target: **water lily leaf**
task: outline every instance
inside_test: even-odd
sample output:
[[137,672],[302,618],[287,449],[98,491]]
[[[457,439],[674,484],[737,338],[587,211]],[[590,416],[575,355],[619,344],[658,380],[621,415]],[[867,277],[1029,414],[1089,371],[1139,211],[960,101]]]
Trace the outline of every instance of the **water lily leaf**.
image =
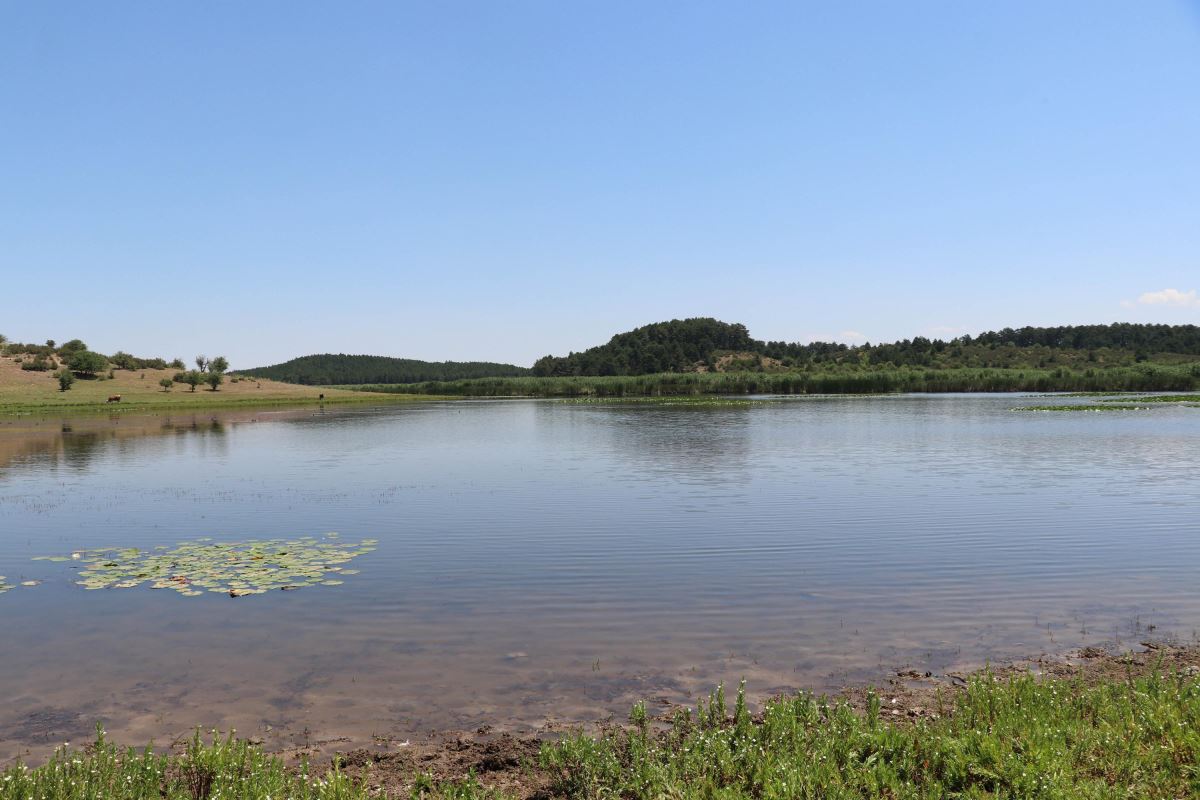
[[64,556],[40,556],[35,560],[58,561],[77,560],[81,563],[76,584],[90,590],[105,588],[129,589],[145,585],[152,589],[173,589],[185,596],[199,596],[206,590],[238,597],[264,593],[277,589],[290,590],[319,583],[330,586],[342,585],[342,580],[328,580],[331,574],[350,575],[360,572],[338,566],[374,549],[363,542],[343,542],[307,536],[292,540],[275,539],[234,542],[214,542],[209,539],[179,542],[175,547],[156,546],[152,548],[116,547],[75,551],[70,559]]

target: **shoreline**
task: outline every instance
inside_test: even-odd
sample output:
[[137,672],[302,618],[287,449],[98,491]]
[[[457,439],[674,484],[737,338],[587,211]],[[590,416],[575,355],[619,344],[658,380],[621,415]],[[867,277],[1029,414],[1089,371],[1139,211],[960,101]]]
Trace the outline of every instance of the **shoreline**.
[[[340,738],[321,739],[306,729],[290,736],[304,741],[285,747],[264,747],[263,739],[239,739],[294,775],[303,770],[312,775],[329,767],[365,790],[364,796],[408,797],[423,787],[452,787],[463,794],[443,794],[440,789],[420,796],[543,798],[563,796],[561,771],[546,766],[546,750],[561,749],[575,737],[594,742],[626,740],[643,735],[665,749],[678,744],[668,731],[688,706],[663,702],[648,709],[644,702],[635,707],[629,722],[600,719],[584,725],[548,725],[534,733],[512,733],[500,719],[473,730],[432,730],[418,739],[373,735],[370,744]],[[813,697],[821,708],[845,708],[860,720],[878,718],[878,724],[900,731],[911,731],[964,713],[954,708],[957,700],[976,687],[998,686],[1030,676],[1038,682],[1052,681],[1073,691],[1132,685],[1131,681],[1172,675],[1200,686],[1200,644],[1184,645],[1169,641],[1144,641],[1135,649],[1090,647],[939,674],[908,669],[892,670],[880,682],[849,685],[825,698]],[[745,724],[763,726],[765,705],[813,696],[802,691],[799,695],[758,697],[745,718]],[[13,772],[22,762],[35,771],[53,758],[49,751],[24,763],[18,758],[0,765],[0,775]],[[164,755],[178,757],[189,747],[190,733],[159,749]],[[718,728],[736,729],[741,711],[722,712]],[[70,757],[97,752],[96,744],[75,743],[67,749]],[[733,687],[724,687],[732,708]],[[646,709],[644,722],[639,722],[638,708]],[[144,743],[121,743],[138,749]],[[701,698],[696,707],[705,714]],[[7,797],[0,784],[0,798]]]
[[159,402],[122,402],[118,404],[98,404],[94,402],[66,403],[26,403],[6,402],[0,393],[0,419],[29,417],[129,415],[141,413],[216,411],[241,411],[285,409],[289,407],[309,410],[326,406],[394,405],[418,402],[434,402],[461,399],[456,397],[431,395],[372,393],[364,393],[359,396],[329,395],[323,398],[303,396],[270,396],[258,398],[237,396],[232,398],[217,397],[200,399],[166,400]]
[[0,359],[0,420],[44,416],[124,415],[142,412],[243,410],[256,408],[307,407],[374,404],[385,405],[450,398],[404,392],[394,393],[359,392],[333,387],[306,386],[246,378],[230,373],[217,392],[207,388],[191,391],[183,384],[174,384],[166,391],[160,382],[170,380],[176,372],[170,369],[112,370],[112,376],[76,381],[68,391],[61,391],[51,374],[26,371],[10,359]]

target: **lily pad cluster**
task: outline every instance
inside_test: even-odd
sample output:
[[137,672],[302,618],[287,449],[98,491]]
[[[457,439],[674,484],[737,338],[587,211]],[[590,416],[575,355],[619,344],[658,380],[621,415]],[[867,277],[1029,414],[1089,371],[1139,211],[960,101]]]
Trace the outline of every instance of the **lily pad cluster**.
[[337,586],[344,582],[340,578],[360,572],[341,565],[375,549],[377,539],[364,539],[357,543],[337,541],[337,534],[327,534],[323,539],[311,536],[294,539],[277,539],[219,542],[206,538],[180,543],[174,548],[160,546],[150,550],[134,548],[105,548],[75,552],[69,559],[62,556],[44,556],[36,560],[59,561],[73,560],[82,564],[76,583],[89,590],[112,588],[126,589],[148,584],[152,589],[172,589],[186,596],[198,596],[207,591],[237,597],[265,593],[272,590],[292,590],[315,585]]
[[[6,577],[0,574],[0,595],[15,588],[15,584],[6,583]],[[39,585],[42,581],[34,580],[21,581],[21,586],[30,586],[28,587]]]

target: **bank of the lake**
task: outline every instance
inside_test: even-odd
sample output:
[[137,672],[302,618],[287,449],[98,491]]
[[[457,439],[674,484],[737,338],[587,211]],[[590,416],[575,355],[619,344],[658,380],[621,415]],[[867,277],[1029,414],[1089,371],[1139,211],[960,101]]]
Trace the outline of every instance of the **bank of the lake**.
[[[67,391],[61,391],[58,382],[50,372],[26,371],[10,359],[0,359],[0,416],[57,413],[68,414],[220,409],[292,406],[312,406],[326,404],[396,403],[414,399],[429,400],[428,394],[417,398],[410,393],[364,393],[335,388],[295,385],[268,380],[244,379],[234,375],[227,376],[216,392],[204,386],[192,391],[185,384],[174,384],[166,391],[159,382],[176,374],[175,369],[114,370],[111,378],[77,379]],[[109,402],[109,398],[120,395],[120,401]]]
[[615,397],[754,394],[870,394],[893,393],[1041,392],[1184,392],[1200,389],[1200,364],[1149,363],[1132,366],[1081,369],[1057,368],[984,369],[962,368],[934,369],[877,367],[851,367],[805,371],[758,372],[692,372],[629,376],[581,376],[494,378],[402,384],[380,384],[345,386],[338,388],[375,393],[429,394],[447,396],[502,397]]
[[470,800],[513,798],[825,798],[864,799],[1032,797],[1194,797],[1200,789],[1200,648],[1149,643],[1124,654],[1088,648],[1067,659],[1051,658],[984,669],[967,676],[900,672],[879,687],[854,687],[833,698],[803,694],[774,698],[753,714],[740,691],[728,699],[720,688],[693,707],[634,706],[627,723],[537,737],[494,734],[490,729],[434,735],[423,741],[377,739],[372,747],[320,759],[306,747],[272,755],[250,740],[212,735],[177,742],[168,752],[117,747],[100,733],[92,744],[62,747],[48,763],[29,769],[19,763],[0,774],[0,800],[123,798],[130,800],[191,800],[232,797],[260,800],[275,797],[351,800],[401,797]]

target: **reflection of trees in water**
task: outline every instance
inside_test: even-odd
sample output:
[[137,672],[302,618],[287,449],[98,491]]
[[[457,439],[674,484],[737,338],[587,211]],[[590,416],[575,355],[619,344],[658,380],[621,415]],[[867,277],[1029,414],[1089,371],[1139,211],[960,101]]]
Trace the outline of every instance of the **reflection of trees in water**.
[[80,471],[86,470],[98,460],[109,457],[124,458],[138,453],[169,435],[197,441],[206,448],[218,448],[223,452],[228,446],[226,435],[230,429],[229,423],[216,418],[197,416],[166,418],[135,418],[114,416],[107,419],[79,419],[26,427],[16,430],[0,430],[0,470],[17,468],[28,462]]
[[576,414],[585,414],[587,423],[597,431],[599,440],[596,444],[605,448],[618,460],[612,467],[630,471],[633,475],[670,475],[705,483],[724,484],[746,471],[751,457],[752,408],[742,405],[711,407],[686,405],[658,407],[650,405],[576,406],[564,421],[563,405],[539,404],[539,423],[558,426],[578,421]]

